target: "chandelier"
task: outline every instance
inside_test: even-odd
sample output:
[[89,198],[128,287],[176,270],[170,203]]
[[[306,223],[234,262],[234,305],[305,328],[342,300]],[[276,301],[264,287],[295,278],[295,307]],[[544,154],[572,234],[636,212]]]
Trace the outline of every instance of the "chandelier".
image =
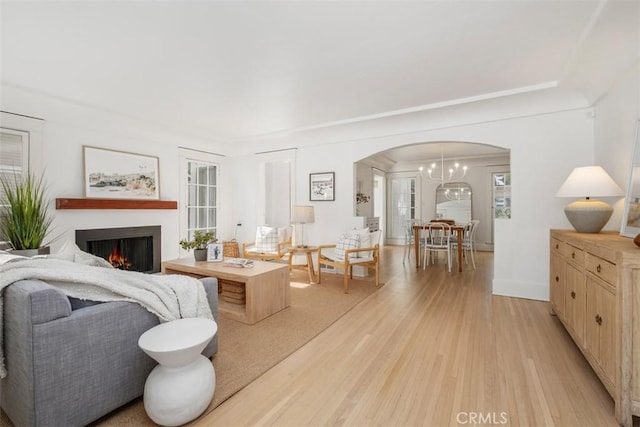
[[459,182],[456,188],[451,185],[441,187],[443,196],[448,200],[453,201],[469,200],[471,197],[471,192],[470,188],[463,188]]
[[[444,189],[444,184],[447,183],[458,181],[466,175],[467,169],[466,165],[461,166],[457,161],[446,169],[444,163],[444,156],[441,152],[441,161],[439,166],[435,161],[427,171],[428,178],[433,181],[440,182]],[[422,174],[423,169],[422,165],[419,169]]]

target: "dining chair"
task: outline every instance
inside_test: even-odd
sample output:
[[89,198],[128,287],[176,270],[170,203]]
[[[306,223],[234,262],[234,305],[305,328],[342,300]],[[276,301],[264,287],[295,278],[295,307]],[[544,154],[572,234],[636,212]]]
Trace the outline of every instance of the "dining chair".
[[[468,256],[470,256],[472,261],[473,268],[476,269],[476,261],[475,263],[476,253],[475,236],[479,222],[479,220],[472,220],[466,224],[463,233],[462,247],[464,252],[465,263],[467,263]],[[457,239],[452,239],[451,243],[453,248],[457,248]]]
[[424,249],[425,247],[423,267],[424,269],[429,263],[429,258],[433,260],[432,253],[447,252],[447,261],[448,271],[451,272],[451,240],[452,242],[451,226],[445,223],[431,222],[426,224],[423,232],[423,236],[425,240]]
[[[422,223],[422,221],[415,219],[411,219],[403,221],[403,225],[405,237],[403,259],[402,263],[405,264],[405,260],[410,260],[411,254],[415,248],[415,238],[414,225],[418,225]],[[424,250],[424,238],[420,236],[419,243],[420,251]]]

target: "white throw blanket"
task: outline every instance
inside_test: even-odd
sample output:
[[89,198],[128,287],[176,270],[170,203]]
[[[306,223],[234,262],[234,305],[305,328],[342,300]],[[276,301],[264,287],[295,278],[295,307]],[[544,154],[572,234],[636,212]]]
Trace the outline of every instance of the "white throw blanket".
[[142,273],[84,265],[64,260],[43,258],[39,259],[27,259],[0,265],[0,378],[4,378],[6,374],[4,359],[2,325],[3,319],[3,301],[1,291],[7,286],[18,280],[29,279],[38,279],[56,287],[70,297],[104,302],[113,301],[128,301],[137,303],[152,313],[158,316],[161,322],[193,317],[213,318],[203,284],[198,280],[191,277],[179,275],[151,275]]

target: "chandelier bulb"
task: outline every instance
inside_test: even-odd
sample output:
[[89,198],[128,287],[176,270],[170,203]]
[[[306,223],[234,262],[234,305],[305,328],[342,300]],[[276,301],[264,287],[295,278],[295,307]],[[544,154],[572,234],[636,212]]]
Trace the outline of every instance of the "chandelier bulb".
[[[468,169],[467,165],[462,165],[458,162],[449,165],[449,168],[445,168],[443,152],[441,155],[440,165],[434,162],[428,170],[428,176],[431,180],[440,182],[443,187],[445,183],[458,181],[464,177]],[[420,167],[420,171],[422,171],[422,167]],[[438,171],[438,166],[441,169]]]

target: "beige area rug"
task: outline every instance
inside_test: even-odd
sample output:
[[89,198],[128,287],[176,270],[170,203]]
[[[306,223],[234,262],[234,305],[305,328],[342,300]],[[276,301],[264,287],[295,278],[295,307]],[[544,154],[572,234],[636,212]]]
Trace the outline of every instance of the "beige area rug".
[[[205,412],[206,414],[316,336],[350,310],[358,303],[377,290],[372,277],[360,280],[353,279],[350,283],[350,294],[343,294],[343,277],[329,274],[324,275],[322,284],[309,284],[306,270],[295,269],[291,276],[291,306],[253,325],[248,325],[219,316],[218,324],[219,351],[213,358],[216,375],[216,390],[211,404]],[[101,419],[92,425],[107,426],[122,426],[155,425],[145,413],[141,399],[137,399],[128,405]]]

